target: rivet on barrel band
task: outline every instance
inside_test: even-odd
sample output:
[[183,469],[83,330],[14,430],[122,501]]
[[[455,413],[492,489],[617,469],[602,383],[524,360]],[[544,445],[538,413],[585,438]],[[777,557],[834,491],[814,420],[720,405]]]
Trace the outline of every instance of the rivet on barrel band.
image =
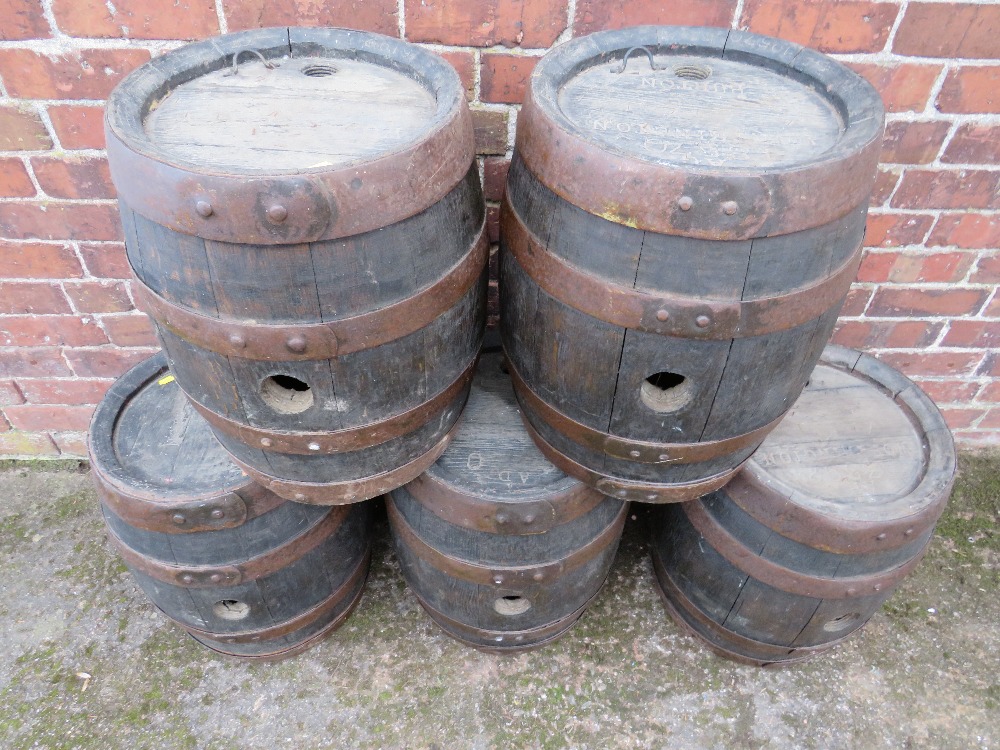
[[287,210],[284,206],[275,204],[268,208],[266,213],[269,219],[270,220],[275,223],[281,223],[287,218],[288,214]]
[[737,212],[738,208],[738,204],[733,201],[725,201],[722,205],[723,212],[727,215],[732,216]]
[[202,200],[196,202],[195,208],[197,213],[204,218],[210,217],[215,212],[212,206],[209,202]]
[[295,353],[303,353],[306,349],[307,343],[304,337],[300,336],[295,336],[288,339],[285,346],[291,351]]

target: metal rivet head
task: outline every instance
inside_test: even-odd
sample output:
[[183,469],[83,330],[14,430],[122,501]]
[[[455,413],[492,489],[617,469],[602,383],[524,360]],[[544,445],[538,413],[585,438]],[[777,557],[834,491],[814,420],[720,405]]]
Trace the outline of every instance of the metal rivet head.
[[286,219],[288,214],[287,210],[284,206],[276,204],[269,207],[266,212],[269,219],[275,223],[281,223]]
[[623,489],[618,491],[618,495],[622,497],[628,496],[627,495],[627,491]]
[[629,452],[630,457],[635,458],[639,458],[641,454],[641,452],[637,450],[633,450]]
[[178,525],[182,525],[186,523],[186,517],[179,513],[172,515],[172,521]]
[[664,461],[668,460],[669,456],[668,454],[664,453],[659,455],[657,460]]
[[532,577],[534,581],[542,581],[544,578],[544,573],[540,571],[535,573],[534,573]]
[[270,447],[273,443],[272,439],[265,437],[264,437],[259,440],[262,447]]
[[496,523],[500,524],[504,524],[508,521],[508,517],[502,513],[498,513],[495,517]]
[[914,529],[913,528],[909,528],[905,530],[904,535],[906,536],[910,536],[914,533]]
[[212,518],[218,520],[224,518],[225,514],[221,509],[215,509],[210,514]]
[[683,211],[687,211],[691,209],[693,205],[693,199],[689,196],[682,196],[677,203],[678,207]]
[[302,501],[306,499],[306,498],[305,494],[301,493],[295,493],[294,498],[294,500],[298,501]]
[[664,322],[668,320],[669,316],[669,312],[665,309],[661,309],[656,312],[656,317],[660,322]]
[[181,581],[185,583],[191,583],[194,581],[194,577],[190,574],[185,574],[181,576]]
[[208,201],[200,200],[196,202],[195,208],[198,214],[205,218],[209,217],[215,212],[212,206]]
[[286,346],[291,352],[301,353],[306,350],[306,341],[304,337],[300,336],[293,336],[286,341]]
[[537,517],[533,514],[529,514],[524,517],[524,522],[529,524],[534,522],[536,518]]
[[848,588],[846,593],[850,596],[853,596],[857,594],[857,590],[854,588]]
[[877,592],[881,591],[883,585],[879,584],[875,584],[874,586],[873,584],[873,589],[876,593]]
[[501,585],[503,582],[503,578],[500,576],[496,576],[493,580],[496,585]]
[[218,573],[215,573],[210,576],[210,581],[216,583],[218,583],[222,581],[222,575]]
[[876,536],[876,540],[881,541],[886,539],[887,538],[887,534],[883,532],[884,533],[881,533]]
[[242,335],[237,333],[234,333],[229,336],[229,342],[235,347],[240,348],[244,348],[246,345],[246,339]]
[[706,315],[698,315],[695,321],[696,326],[700,328],[704,328],[710,325],[711,321],[710,317]]
[[727,201],[722,204],[722,208],[723,212],[727,215],[733,215],[737,212],[738,208],[738,204],[733,201]]
[[321,446],[317,443],[315,442],[311,442],[313,443],[309,443],[307,447],[311,451],[319,451]]
[[654,501],[657,499],[657,495],[651,493],[646,496],[648,501]]

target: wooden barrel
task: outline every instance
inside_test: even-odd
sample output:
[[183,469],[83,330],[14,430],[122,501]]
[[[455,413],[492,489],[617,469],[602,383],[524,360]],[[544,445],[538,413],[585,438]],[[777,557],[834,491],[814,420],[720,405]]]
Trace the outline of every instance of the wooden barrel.
[[721,654],[737,660],[760,665],[798,660],[827,649],[866,623],[920,559],[948,498],[955,471],[955,454],[951,434],[936,407],[909,379],[874,358],[846,348],[829,346],[796,405],[731,483],[699,500],[663,508],[653,536],[653,564],[667,608],[679,624]]
[[649,503],[691,499],[725,484],[794,402],[826,343],[857,267],[882,135],[883,109],[876,91],[860,77],[827,57],[790,43],[725,28],[639,27],[593,34],[554,48],[535,66],[517,125],[517,139],[501,216],[501,326],[518,396],[534,437],[545,454],[563,470],[610,495]]
[[189,45],[158,57],[126,78],[108,100],[106,123],[109,163],[118,193],[137,304],[151,315],[177,381],[236,461],[255,479],[283,497],[309,503],[335,504],[372,498],[419,475],[440,454],[464,404],[484,324],[488,240],[483,231],[485,211],[475,162],[471,121],[460,80],[440,57],[401,41],[374,34],[336,29],[280,29],[247,31]]
[[466,410],[450,446],[427,473],[391,494],[386,505],[396,548],[407,583],[431,618],[452,637],[476,648],[499,652],[516,652],[549,643],[571,628],[603,584],[618,547],[628,503],[603,496],[561,472],[541,455],[523,429],[508,376],[501,370],[502,356],[495,351],[482,355]]
[[119,551],[135,579],[156,607],[208,648],[230,655],[254,658],[283,658],[309,647],[344,622],[362,595],[370,557],[370,503],[330,508],[292,503],[253,483],[231,460],[179,389],[167,367],[165,355],[159,354],[128,371],[108,392],[95,413],[90,432],[89,449],[91,465],[111,543]]

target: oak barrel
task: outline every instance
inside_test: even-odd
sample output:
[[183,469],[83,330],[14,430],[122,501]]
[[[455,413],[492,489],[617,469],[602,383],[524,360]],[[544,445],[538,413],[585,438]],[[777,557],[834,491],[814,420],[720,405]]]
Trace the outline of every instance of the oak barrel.
[[593,34],[554,48],[535,67],[521,112],[501,216],[501,326],[518,396],[530,429],[543,452],[564,471],[611,495],[647,503],[691,499],[726,483],[796,399],[828,339],[857,267],[882,135],[883,107],[873,87],[839,63],[795,44],[729,29],[648,26]]
[[89,438],[90,461],[110,539],[138,583],[156,607],[209,648],[230,655],[253,658],[283,658],[307,648],[341,624],[362,596],[370,557],[370,503],[328,508],[290,502],[251,481],[229,458],[208,427],[184,397],[168,369],[165,356],[160,353],[131,369],[109,390],[93,417]]
[[242,32],[188,45],[160,56],[133,72],[111,93],[106,118],[109,163],[118,194],[137,305],[151,316],[178,383],[239,465],[278,495],[301,502],[335,504],[372,498],[419,475],[440,454],[463,407],[484,324],[488,239],[484,233],[485,210],[475,163],[471,120],[458,74],[440,57],[402,41],[370,33],[338,29],[277,28]]
[[508,375],[502,371],[502,356],[495,351],[483,354],[473,382],[471,396],[452,443],[434,465],[414,481],[390,494],[387,505],[393,538],[407,583],[431,618],[452,637],[475,648],[499,652],[515,652],[547,644],[571,628],[603,584],[618,547],[628,503],[603,496],[561,472],[541,455],[523,429]]
[[731,483],[699,500],[662,508],[653,543],[654,568],[668,610],[676,621],[723,656],[760,665],[798,660],[827,649],[865,624],[920,560],[950,493],[956,462],[951,434],[934,403],[903,375],[873,358],[843,347],[829,346],[795,406]]

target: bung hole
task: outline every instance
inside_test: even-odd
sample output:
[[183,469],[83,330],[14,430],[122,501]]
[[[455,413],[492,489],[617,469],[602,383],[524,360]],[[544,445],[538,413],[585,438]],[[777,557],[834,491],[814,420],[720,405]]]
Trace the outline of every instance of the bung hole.
[[531,604],[529,600],[523,597],[515,595],[506,595],[495,600],[494,605],[495,611],[502,615],[509,616],[514,616],[522,614],[526,612],[531,608]]
[[693,388],[690,381],[682,375],[667,371],[661,371],[648,376],[640,386],[640,398],[647,407],[659,413],[666,413],[676,411],[686,405],[691,399],[693,395]]
[[296,414],[304,411],[313,405],[314,396],[308,384],[292,376],[281,374],[276,374],[267,378],[262,382],[260,391],[262,399],[270,407],[281,414]]
[[335,66],[327,64],[313,64],[307,66],[302,69],[303,74],[309,77],[327,77],[336,73],[337,69]]
[[695,65],[682,65],[676,67],[673,72],[678,77],[689,80],[706,80],[711,74],[711,69],[705,66]]
[[824,631],[831,632],[839,632],[849,627],[857,622],[861,617],[860,613],[848,613],[827,622],[823,627]]
[[250,614],[250,606],[244,602],[228,599],[216,602],[213,606],[213,613],[219,618],[232,621],[245,619]]

